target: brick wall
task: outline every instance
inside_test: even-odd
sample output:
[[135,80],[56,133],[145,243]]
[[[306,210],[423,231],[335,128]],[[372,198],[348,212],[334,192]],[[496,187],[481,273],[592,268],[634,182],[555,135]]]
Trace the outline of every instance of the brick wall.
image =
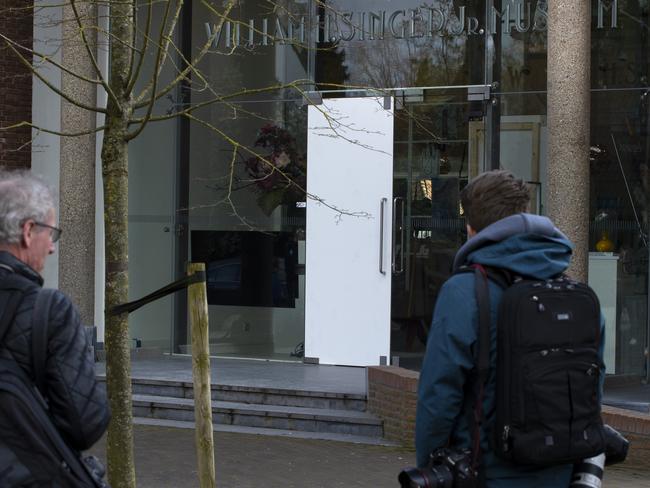
[[384,437],[408,447],[414,447],[415,416],[417,397],[417,386],[419,374],[413,371],[393,366],[368,367],[368,410],[384,421]]
[[[407,447],[414,447],[415,417],[417,398],[417,386],[419,374],[413,371],[393,366],[368,367],[368,410],[379,417],[384,422],[384,437]],[[631,442],[631,451],[636,457],[640,453],[650,453],[650,414],[611,407],[603,406],[602,418],[604,422],[623,433]]]
[[[0,46],[0,127],[6,127],[24,121],[31,121],[32,79],[30,72],[3,42]],[[32,11],[29,7],[31,2],[24,0],[4,0],[0,5],[0,33],[31,49],[32,45],[33,23]],[[0,131],[0,166],[29,168],[31,164],[31,147],[28,143],[31,139],[31,128],[22,128],[8,131]]]
[[603,406],[602,411],[603,422],[624,433],[650,438],[650,415],[647,413],[643,413],[630,410],[606,406]]

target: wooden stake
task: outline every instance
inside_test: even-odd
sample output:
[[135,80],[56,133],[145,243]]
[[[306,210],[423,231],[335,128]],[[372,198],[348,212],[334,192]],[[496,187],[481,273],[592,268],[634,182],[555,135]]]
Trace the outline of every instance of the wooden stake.
[[[199,484],[200,488],[212,488],[216,487],[215,474],[213,430],[212,417],[210,365],[209,352],[209,327],[206,282],[194,283],[188,287],[188,296],[190,315],[192,354],[192,365],[194,388],[195,416],[195,440],[198,464]],[[198,272],[205,272],[205,263],[188,263],[188,276]]]

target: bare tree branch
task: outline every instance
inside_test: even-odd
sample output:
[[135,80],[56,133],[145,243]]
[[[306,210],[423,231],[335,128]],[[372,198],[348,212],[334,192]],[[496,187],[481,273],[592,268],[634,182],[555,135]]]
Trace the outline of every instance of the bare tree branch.
[[255,230],[255,227],[249,223],[247,219],[239,213],[235,204],[232,199],[234,176],[234,172],[237,155],[238,155],[239,145],[234,145],[229,170],[229,181],[227,194],[217,205],[221,203],[227,203],[232,211],[231,215],[238,219],[245,226],[250,230]]
[[70,6],[74,14],[75,20],[79,28],[79,32],[88,56],[91,61],[95,72],[101,81],[102,85],[114,102],[118,101],[112,89],[104,78],[102,71],[97,62],[95,55],[91,49],[91,45],[88,40],[85,32],[85,28],[76,5],[76,0],[70,0]]
[[[191,105],[185,109],[165,115],[159,116],[153,116],[148,119],[151,121],[159,121],[168,120],[177,117],[187,115],[198,109],[217,103],[223,102],[236,97],[258,94],[267,92],[276,91],[285,88],[295,88],[303,84],[314,84],[309,80],[298,80],[287,84],[281,84],[255,89],[244,89],[240,91],[232,93],[228,95],[218,96],[212,99],[194,104]],[[129,124],[134,124],[142,122],[142,118],[132,118]]]
[[[138,103],[150,93],[155,93],[156,87],[154,81],[159,80],[161,71],[167,59],[169,46],[180,15],[183,2],[181,0],[178,4],[170,25],[165,33],[166,24],[169,12],[170,3],[168,1],[163,21],[161,23],[161,31],[159,36],[155,43],[158,49],[156,59],[156,67],[150,81],[145,86],[141,93],[135,98]],[[157,99],[153,97],[142,104],[136,104],[134,108],[141,108],[147,106],[151,106]],[[172,88],[181,80],[172,82]],[[132,88],[135,84],[135,78],[130,85]],[[149,38],[147,42],[152,41]],[[143,52],[143,56],[147,53]]]
[[75,99],[56,87],[50,82],[33,67],[32,63],[24,57],[7,37],[0,32],[0,39],[4,40],[9,49],[14,52],[21,62],[25,66],[42,82],[52,91],[70,103],[86,110],[103,113],[107,113],[105,109],[98,107],[84,104]]
[[141,51],[135,46],[131,43],[119,38],[109,31],[103,29],[96,25],[86,26],[86,30],[94,30],[106,36],[112,40],[122,45],[127,47],[129,49],[134,53],[141,54]]
[[11,43],[16,47],[32,55],[41,59],[43,63],[48,63],[66,73],[80,80],[93,84],[101,84],[101,80],[97,79],[93,79],[80,74],[61,64],[54,60],[51,55],[46,55],[36,51],[23,45],[0,34],[0,37]]
[[[188,64],[186,68],[181,71],[177,77],[158,93],[152,92],[151,98],[154,101],[159,99],[168,93],[183,80],[187,78],[193,67],[197,66],[198,64],[209,51],[209,49],[234,5],[235,0],[228,0],[223,14],[217,11],[205,0],[201,0],[202,4],[219,16],[220,20],[219,26],[203,46],[195,58]],[[136,99],[135,109],[142,108],[148,105],[152,101],[148,100],[141,100],[148,95],[149,91],[146,87],[145,89]]]
[[[152,20],[153,2],[149,2],[147,11],[146,26],[143,35],[143,45],[139,56],[137,66],[133,72],[133,62],[129,69],[129,76],[130,80],[127,88],[127,92],[131,92],[136,83],[143,65],[148,46]],[[136,31],[134,28],[134,34],[133,45],[136,47],[137,43],[135,39]],[[137,22],[137,5],[133,5],[136,11],[134,14]],[[132,59],[132,62],[135,58],[135,55]]]
[[233,148],[237,148],[255,157],[264,163],[272,172],[276,172],[282,176],[287,183],[287,187],[294,187],[302,193],[308,198],[317,202],[341,215],[350,215],[348,216],[367,218],[371,216],[366,211],[356,212],[338,208],[334,205],[327,202],[322,198],[312,194],[308,193],[306,189],[297,183],[287,174],[275,164],[256,151],[238,142],[214,125],[196,117],[191,114],[185,114],[184,116],[213,131],[233,146]]
[[27,121],[23,121],[16,124],[13,124],[8,126],[0,127],[0,131],[7,131],[25,127],[29,127],[38,131],[55,135],[63,137],[76,137],[96,133],[102,131],[107,127],[104,125],[96,128],[83,131],[75,132],[64,132],[56,131],[41,127]]
[[[162,65],[167,54],[167,51],[172,32],[175,27],[182,4],[182,2],[179,2],[175,13],[175,17],[172,21],[170,28],[169,26],[170,31],[166,32],[166,25],[170,10],[171,2],[167,2],[160,30],[160,41],[158,47],[154,69],[151,81],[151,92],[155,93],[160,76]],[[155,99],[152,97],[148,106],[146,114],[143,118],[139,127],[133,132],[127,135],[127,142],[136,137],[143,131],[151,116],[155,102]],[[137,79],[130,79],[127,88],[127,93],[130,93]],[[141,60],[147,53],[143,52]]]

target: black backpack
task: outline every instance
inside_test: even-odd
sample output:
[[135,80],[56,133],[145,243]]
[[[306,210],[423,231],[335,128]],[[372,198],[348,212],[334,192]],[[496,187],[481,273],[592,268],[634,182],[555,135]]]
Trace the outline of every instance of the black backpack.
[[[44,383],[48,318],[54,290],[39,289],[32,317],[32,356],[35,381],[31,379],[5,349],[0,355],[0,437],[13,456],[29,471],[28,477],[35,478],[38,486],[84,488],[108,488],[108,484],[103,480],[104,468],[94,456],[85,457],[67,445],[50,418],[47,402],[41,394]],[[14,320],[15,314],[25,294],[37,288],[31,281],[12,273],[0,280],[0,345]],[[26,473],[0,473],[0,480],[10,486],[22,486],[21,479]]]
[[597,296],[589,286],[562,276],[547,280],[538,280],[515,277],[504,271],[475,265],[476,291],[479,310],[479,341],[489,341],[490,306],[487,282],[489,278],[505,289],[498,310],[497,335],[496,419],[492,434],[493,448],[498,456],[518,464],[544,466],[573,463],[602,453],[606,447],[599,398],[599,384],[605,368],[598,353],[601,341],[600,308]]

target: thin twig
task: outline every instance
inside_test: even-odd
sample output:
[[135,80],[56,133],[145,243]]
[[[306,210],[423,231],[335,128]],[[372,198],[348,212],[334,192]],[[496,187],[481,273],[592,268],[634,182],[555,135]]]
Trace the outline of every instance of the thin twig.
[[76,137],[96,133],[106,129],[107,128],[106,124],[96,128],[77,132],[64,132],[56,131],[44,128],[36,125],[30,122],[23,121],[18,123],[14,124],[8,126],[0,127],[0,131],[7,131],[17,129],[24,127],[29,127],[38,131],[47,133],[63,137]]
[[278,172],[287,182],[287,187],[293,187],[297,189],[308,198],[315,201],[336,212],[339,216],[346,215],[357,217],[368,218],[371,216],[366,212],[355,212],[339,208],[334,205],[330,204],[323,199],[315,195],[308,193],[307,190],[297,183],[288,175],[265,157],[254,150],[241,144],[209,122],[204,121],[190,114],[184,116],[200,124],[216,133],[232,145],[237,147],[260,160],[272,170]]
[[[153,2],[149,2],[147,12],[146,25],[143,37],[143,44],[134,73],[133,68],[133,61],[135,56],[132,57],[132,62],[129,71],[129,78],[130,80],[126,92],[130,93],[133,89],[141,71],[147,51],[151,29]],[[137,30],[137,24],[134,33],[133,46],[137,45],[135,37]],[[137,10],[133,17],[137,20]],[[133,8],[137,9],[137,3]]]
[[99,78],[103,87],[115,103],[119,105],[118,100],[115,94],[109,84],[104,78],[102,71],[93,52],[86,36],[85,30],[83,23],[76,6],[76,0],[70,0],[70,6],[73,11],[75,19],[79,28],[79,32],[84,46],[91,61],[96,74]]
[[7,37],[0,33],[0,38],[4,40],[6,45],[17,55],[22,64],[26,66],[33,74],[51,90],[58,95],[72,104],[80,108],[91,111],[103,113],[107,113],[106,109],[85,104],[73,98],[55,86],[36,70],[32,65],[13,45]]
[[[154,101],[159,99],[168,93],[181,81],[187,78],[192,66],[197,66],[209,50],[211,44],[216,36],[217,30],[213,35],[209,37],[207,41],[202,47],[197,55],[181,73],[164,88],[158,93],[152,92],[151,97]],[[136,99],[135,109],[142,108],[151,103],[151,100],[142,100],[149,92],[148,88],[146,88]],[[235,0],[228,0],[225,10],[223,14],[217,14],[221,17],[220,28],[222,27],[224,22],[234,5]],[[212,10],[214,10],[205,0],[201,0],[203,4]]]

